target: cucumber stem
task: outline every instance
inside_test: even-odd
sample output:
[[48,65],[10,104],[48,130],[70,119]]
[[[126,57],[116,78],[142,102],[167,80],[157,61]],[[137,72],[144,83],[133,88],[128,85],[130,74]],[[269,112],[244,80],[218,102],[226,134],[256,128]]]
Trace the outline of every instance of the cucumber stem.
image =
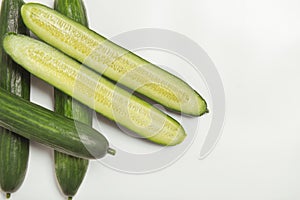
[[11,197],[11,193],[6,193],[6,199],[9,199]]
[[72,200],[72,197],[70,196],[69,195],[68,200]]
[[114,156],[116,154],[116,150],[112,149],[113,148],[108,148],[107,153]]

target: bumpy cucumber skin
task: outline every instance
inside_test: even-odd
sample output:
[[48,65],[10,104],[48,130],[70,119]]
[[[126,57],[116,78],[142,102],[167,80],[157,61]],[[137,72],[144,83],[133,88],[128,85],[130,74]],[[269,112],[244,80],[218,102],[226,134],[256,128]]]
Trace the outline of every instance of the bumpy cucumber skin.
[[[54,151],[55,171],[57,180],[61,189],[63,193],[71,199],[77,192],[84,178],[88,168],[89,162],[88,160],[75,157],[56,151]],[[65,94],[59,90],[55,89],[54,93],[55,99],[55,112],[82,122],[91,126],[92,126],[92,110],[86,106],[80,103],[71,97]],[[88,26],[86,11],[82,0],[54,0],[54,9],[68,17],[86,26]]]
[[42,42],[23,35],[9,34],[4,39],[4,46],[5,50],[15,61],[21,65],[31,73],[44,80],[58,89],[75,98],[82,103],[86,105],[108,118],[151,141],[158,144],[171,146],[176,145],[182,142],[186,136],[184,129],[178,122],[168,115],[134,95],[114,84],[105,78],[94,72],[52,47]]
[[[21,0],[3,0],[1,5],[0,24],[0,87],[8,91],[25,99],[29,100],[30,96],[30,74],[24,69],[13,61],[5,52],[3,48],[3,36],[8,32],[12,32],[24,34],[29,34],[29,31],[23,23],[20,12],[21,6],[25,3]],[[26,139],[4,128],[0,128],[0,186],[2,190],[7,193],[7,197],[9,197],[11,193],[15,192],[19,189],[23,182],[26,174],[29,155],[29,140]],[[6,116],[6,113],[2,114]]]
[[37,35],[41,39],[82,63],[112,80],[125,86],[155,101],[169,109],[187,115],[196,116],[200,116],[208,112],[206,101],[197,92],[181,79],[175,76],[151,63],[129,51],[115,44],[104,37],[43,5],[35,3],[27,3],[22,8],[22,16],[27,27]]
[[78,157],[88,159],[98,159],[104,157],[109,150],[109,145],[107,139],[101,134],[86,124],[70,119],[32,103],[8,92],[0,88],[0,126],[1,126],[26,138],[53,148],[58,151]]

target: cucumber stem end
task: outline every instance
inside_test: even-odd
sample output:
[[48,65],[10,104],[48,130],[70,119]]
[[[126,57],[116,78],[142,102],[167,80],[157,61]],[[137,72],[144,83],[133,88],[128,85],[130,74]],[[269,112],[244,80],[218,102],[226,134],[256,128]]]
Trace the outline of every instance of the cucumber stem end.
[[116,154],[116,150],[112,149],[113,148],[108,148],[107,153],[114,156]]

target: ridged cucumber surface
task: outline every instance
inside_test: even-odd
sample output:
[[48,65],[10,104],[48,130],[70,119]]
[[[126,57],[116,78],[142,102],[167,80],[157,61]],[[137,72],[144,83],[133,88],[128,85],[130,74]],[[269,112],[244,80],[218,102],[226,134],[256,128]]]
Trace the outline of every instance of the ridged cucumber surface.
[[0,88],[0,126],[16,133],[28,139],[45,145],[61,152],[86,159],[98,159],[104,157],[106,153],[115,154],[114,150],[109,148],[109,144],[106,138],[96,130],[85,124],[65,117],[59,114],[32,103],[8,92],[5,90]]
[[7,53],[18,63],[33,74],[49,83],[58,89],[71,96],[108,118],[144,137],[156,143],[164,145],[175,145],[181,143],[184,139],[186,135],[184,129],[177,121],[153,106],[134,95],[112,83],[110,81],[91,70],[80,64],[54,48],[42,42],[22,35],[10,34],[4,38],[4,47]]
[[[0,87],[29,101],[30,91],[30,74],[20,66],[13,61],[4,51],[2,40],[4,36],[7,32],[12,32],[24,34],[28,34],[29,30],[25,26],[22,20],[20,10],[21,12],[21,6],[25,3],[21,0],[2,0],[0,19]],[[2,190],[7,193],[7,198],[9,198],[11,193],[15,192],[19,189],[23,182],[26,174],[29,155],[29,141],[26,139],[4,128],[0,128],[0,186]],[[6,113],[2,114],[6,116]]]
[[29,29],[33,32],[41,39],[82,63],[112,80],[118,83],[122,84],[131,89],[156,101],[167,108],[189,115],[198,116],[208,112],[207,105],[204,99],[191,87],[181,79],[154,65],[142,58],[110,41],[95,32],[80,24],[43,5],[35,3],[27,3],[22,8],[22,16],[25,23]]
[[[59,185],[63,193],[70,199],[76,194],[79,188],[82,183],[88,168],[89,162],[88,160],[79,158],[72,156],[56,151],[54,151],[55,171],[56,177]],[[67,117],[72,118],[79,121],[92,126],[92,110],[75,100],[70,96],[65,94],[59,90],[55,89],[54,91],[55,101],[55,111]],[[82,0],[54,0],[54,9],[68,17],[88,27],[88,25],[85,7]]]

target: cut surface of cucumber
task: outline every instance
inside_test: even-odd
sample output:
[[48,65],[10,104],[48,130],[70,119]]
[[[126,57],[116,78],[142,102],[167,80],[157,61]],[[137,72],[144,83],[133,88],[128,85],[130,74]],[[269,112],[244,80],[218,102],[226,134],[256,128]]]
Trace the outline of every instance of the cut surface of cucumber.
[[44,80],[60,90],[76,99],[82,103],[97,111],[99,113],[149,140],[162,145],[175,145],[181,143],[186,136],[184,129],[178,122],[169,116],[143,100],[112,83],[104,77],[94,72],[50,46],[44,43],[22,35],[10,34],[4,38],[4,48],[9,55],[19,64],[36,76]]
[[156,101],[167,108],[189,115],[198,116],[202,115],[208,111],[206,102],[197,92],[186,83],[177,77],[160,68],[140,57],[108,40],[102,36],[82,25],[41,4],[33,3],[27,3],[22,8],[22,16],[25,23],[29,29],[33,32],[41,39],[82,63],[112,80]]

